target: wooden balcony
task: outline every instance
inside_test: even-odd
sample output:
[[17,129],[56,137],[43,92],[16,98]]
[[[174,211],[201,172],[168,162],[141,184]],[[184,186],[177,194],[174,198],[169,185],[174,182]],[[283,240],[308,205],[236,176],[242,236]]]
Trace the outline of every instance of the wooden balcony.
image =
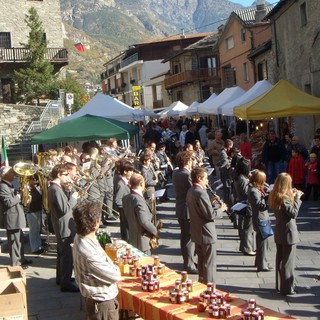
[[165,82],[165,89],[169,89],[173,88],[177,86],[183,85],[187,83],[192,83],[198,81],[207,80],[218,79],[217,70],[218,69],[212,68],[208,69],[203,69],[189,70],[176,74],[173,75],[165,79],[164,84]]
[[[15,62],[13,63],[21,62],[25,62],[27,58],[29,55],[29,49],[23,48],[0,48],[0,63],[6,63]],[[52,63],[68,64],[68,54],[67,49],[63,48],[47,48],[47,52],[45,54],[45,59],[50,61]]]

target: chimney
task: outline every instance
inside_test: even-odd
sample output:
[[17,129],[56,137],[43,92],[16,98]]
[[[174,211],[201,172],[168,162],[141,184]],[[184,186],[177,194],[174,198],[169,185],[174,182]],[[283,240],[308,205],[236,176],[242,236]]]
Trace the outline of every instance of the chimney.
[[183,39],[186,38],[184,29],[182,27],[181,31],[181,35],[179,36]]
[[257,22],[261,22],[266,15],[266,11],[265,0],[257,0],[256,2],[256,6],[255,21]]

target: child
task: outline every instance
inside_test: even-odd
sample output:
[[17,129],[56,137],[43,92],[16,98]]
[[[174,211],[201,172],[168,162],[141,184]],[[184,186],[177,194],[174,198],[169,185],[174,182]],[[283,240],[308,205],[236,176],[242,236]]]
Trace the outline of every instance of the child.
[[311,153],[310,156],[310,161],[306,164],[307,172],[307,184],[305,196],[305,200],[308,200],[309,197],[312,189],[313,189],[313,200],[316,201],[318,200],[318,194],[319,178],[318,174],[319,174],[318,162],[317,161],[317,156],[315,153]]
[[288,168],[287,171],[290,175],[292,179],[292,186],[302,191],[303,191],[304,185],[305,165],[304,160],[302,156],[299,152],[297,148],[293,148],[291,151],[291,156],[288,164]]

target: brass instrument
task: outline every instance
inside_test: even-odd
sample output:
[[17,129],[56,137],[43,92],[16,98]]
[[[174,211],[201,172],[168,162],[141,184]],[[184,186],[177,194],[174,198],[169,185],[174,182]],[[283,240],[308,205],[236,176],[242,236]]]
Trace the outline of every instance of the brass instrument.
[[[87,193],[92,184],[96,181],[95,179],[93,180],[88,184],[82,187],[81,187],[77,185],[70,179],[67,183],[68,184],[70,184],[78,193],[80,197],[82,197],[86,196]],[[120,213],[112,208],[112,207],[107,206],[104,202],[97,198],[94,198],[94,201],[96,201],[105,206],[109,209],[114,212],[115,216],[118,217],[120,216]],[[104,213],[109,213],[102,209],[101,209]]]
[[50,158],[50,153],[48,152],[39,152],[35,155],[37,155],[39,163],[39,171],[38,169],[39,182],[42,193],[42,203],[44,212],[47,213],[49,212],[48,193],[48,186],[49,188],[48,179],[50,174],[53,168],[47,165],[48,161]]
[[35,166],[31,163],[19,162],[13,166],[13,170],[19,175],[19,187],[21,194],[21,202],[24,207],[28,207],[32,199],[31,198],[30,190],[28,182],[29,182],[29,177],[34,175],[37,171],[37,167]]
[[157,249],[159,246],[159,237],[160,231],[163,227],[163,222],[160,218],[160,221],[159,219],[156,227],[158,231],[158,236],[154,236],[149,240],[149,244],[152,249]]

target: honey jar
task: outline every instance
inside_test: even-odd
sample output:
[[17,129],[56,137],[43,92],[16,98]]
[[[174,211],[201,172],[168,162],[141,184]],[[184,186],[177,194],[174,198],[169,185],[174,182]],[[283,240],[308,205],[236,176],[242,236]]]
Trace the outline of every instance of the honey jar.
[[131,255],[131,247],[126,247],[126,254],[127,256]]
[[158,267],[159,267],[160,262],[160,258],[157,256],[155,256],[154,259],[154,265]]
[[181,274],[181,280],[182,282],[186,282],[188,278],[188,275],[186,271],[182,271]]
[[252,311],[256,308],[256,300],[254,299],[249,299],[248,304],[248,308],[251,312]]

